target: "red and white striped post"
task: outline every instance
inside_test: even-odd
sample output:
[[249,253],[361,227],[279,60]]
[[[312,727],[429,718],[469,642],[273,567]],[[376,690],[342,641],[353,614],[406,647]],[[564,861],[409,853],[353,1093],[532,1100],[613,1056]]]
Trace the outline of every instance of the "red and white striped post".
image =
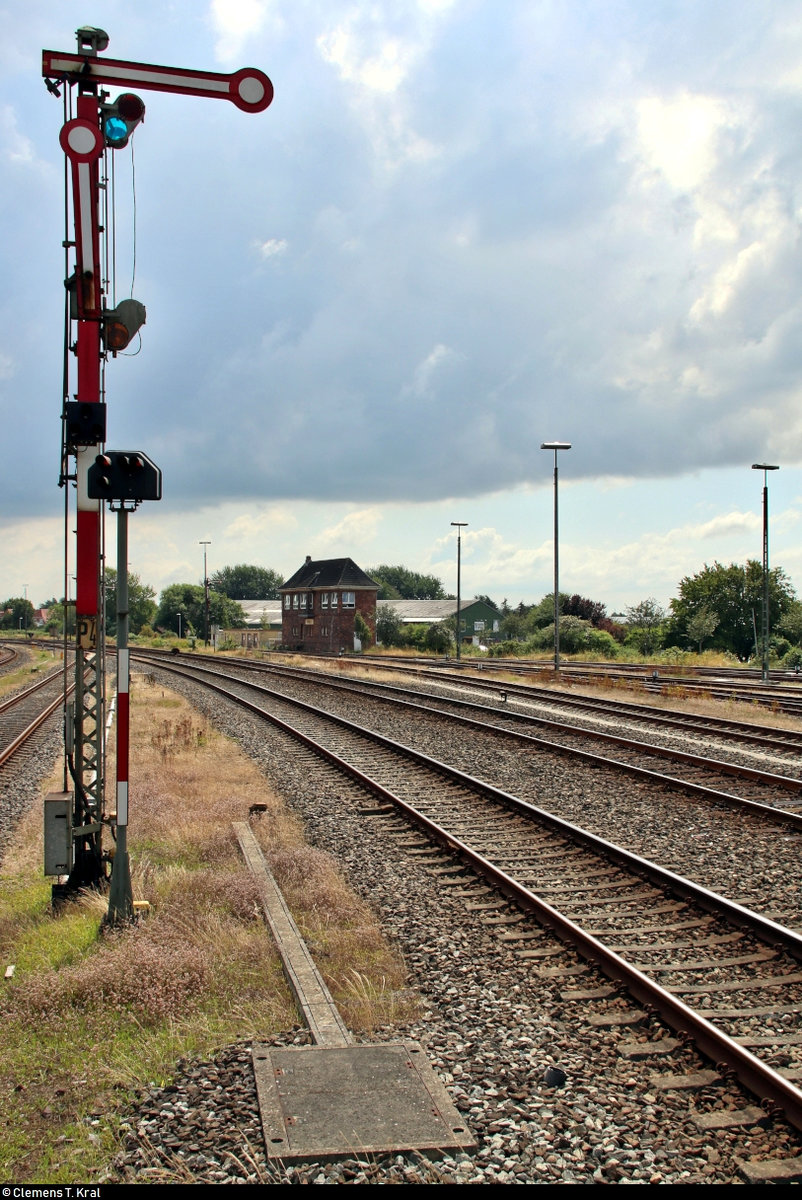
[[128,588],[128,542],[127,529],[128,511],[122,504],[117,513],[117,665],[116,778],[116,840],[109,894],[108,921],[112,924],[130,920],[133,916],[133,899],[127,843],[130,727],[129,689],[130,683],[130,653],[128,645],[129,611]]

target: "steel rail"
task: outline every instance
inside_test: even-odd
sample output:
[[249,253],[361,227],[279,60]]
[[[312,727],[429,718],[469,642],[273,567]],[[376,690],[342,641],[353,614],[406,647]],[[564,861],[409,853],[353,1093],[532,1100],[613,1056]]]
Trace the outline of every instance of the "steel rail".
[[57,675],[61,678],[62,672],[60,667],[56,667],[43,677],[22,691],[10,696],[4,700],[0,702],[0,715],[4,714],[52,682]]
[[[405,700],[395,700],[399,705],[431,715],[437,715],[482,731],[500,733],[541,749],[575,757],[592,765],[621,771],[671,789],[680,789],[714,803],[722,803],[783,824],[795,829],[802,829],[802,813],[766,804],[688,780],[622,761],[496,725],[490,726],[474,719]],[[755,778],[798,793],[802,790],[802,780],[755,771],[751,768],[740,768],[676,751],[634,741],[630,742],[613,735],[584,730],[571,730],[571,734],[621,742],[633,748],[641,748],[655,755],[693,762],[697,765],[720,767],[724,773],[740,774],[747,778]],[[242,684],[278,698],[290,699],[261,685],[242,680]],[[192,671],[215,675],[214,669],[195,662]],[[165,662],[160,664],[167,670],[179,670],[173,664]],[[345,720],[328,713],[331,720]],[[454,704],[470,703],[464,701],[448,700]],[[335,681],[335,685],[345,686],[342,681]],[[533,718],[540,724],[541,718]]]
[[[59,707],[63,707],[66,698],[63,692],[54,700],[7,746],[0,751],[0,766],[4,765],[21,747],[33,734]],[[68,696],[73,689],[72,687],[67,694]]]
[[[320,756],[376,796],[406,813],[412,820],[532,913],[585,957],[595,962],[610,979],[625,986],[635,998],[658,1012],[680,1037],[689,1038],[715,1063],[731,1070],[746,1088],[781,1111],[795,1127],[802,1130],[802,1091],[717,1027],[552,906],[451,833],[322,744],[251,701],[208,679],[200,683],[265,719]],[[781,947],[802,961],[802,936],[740,905],[512,795],[404,745],[302,701],[283,696],[244,681],[236,681],[319,718],[330,721],[484,795],[508,809],[529,814],[575,843],[584,845],[605,858],[623,864],[637,876],[649,880],[750,932],[767,944]],[[164,670],[195,679],[194,674],[165,663]]]
[[[539,725],[555,730],[566,730],[573,736],[608,742],[707,769],[714,769],[723,773],[795,792],[802,792],[802,779],[705,757],[670,747],[659,746],[599,730],[569,726],[562,722],[529,714],[506,711],[505,719],[531,725]],[[292,668],[286,668],[291,674],[334,689],[362,688],[368,690],[396,692],[403,696],[404,690],[393,685],[362,679],[349,681],[319,673]],[[432,704],[419,704],[415,701],[398,698],[395,703],[435,713],[458,720],[471,720],[436,708],[433,702],[440,701],[453,706],[482,711],[497,717],[500,711],[474,701],[450,697],[431,697]],[[483,729],[499,729],[515,737],[528,736],[500,725],[486,725],[481,722],[470,722]],[[269,670],[277,669],[256,664],[249,664],[249,669]],[[542,739],[531,738],[538,743]],[[563,747],[572,752],[572,747]],[[232,665],[240,666],[235,660]],[[555,743],[544,743],[551,746]]]

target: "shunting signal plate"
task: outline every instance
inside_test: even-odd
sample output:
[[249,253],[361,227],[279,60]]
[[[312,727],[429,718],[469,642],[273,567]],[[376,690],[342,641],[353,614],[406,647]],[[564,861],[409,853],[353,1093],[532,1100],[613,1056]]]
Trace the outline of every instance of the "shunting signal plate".
[[316,1160],[410,1151],[449,1152],[474,1148],[477,1144],[417,1042],[407,1041],[395,1043],[359,1044],[343,1047],[320,1046],[284,1048],[258,1043],[253,1046],[254,1068],[268,1159],[293,1160]]

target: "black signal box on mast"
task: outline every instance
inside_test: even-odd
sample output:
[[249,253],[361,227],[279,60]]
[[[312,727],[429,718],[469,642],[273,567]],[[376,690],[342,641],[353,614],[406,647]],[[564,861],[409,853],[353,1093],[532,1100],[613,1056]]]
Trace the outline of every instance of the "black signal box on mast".
[[147,500],[160,500],[162,496],[162,472],[146,455],[139,451],[131,452],[107,451],[97,455],[95,461],[89,468],[87,474],[87,491],[90,499],[137,503]]

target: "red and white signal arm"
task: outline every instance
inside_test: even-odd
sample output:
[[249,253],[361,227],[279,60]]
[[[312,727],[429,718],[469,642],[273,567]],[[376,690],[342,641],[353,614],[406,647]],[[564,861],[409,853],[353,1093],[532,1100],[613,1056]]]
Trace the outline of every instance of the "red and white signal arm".
[[72,82],[95,82],[101,85],[136,87],[165,92],[228,99],[243,111],[255,113],[265,110],[273,100],[273,86],[268,76],[259,69],[248,67],[229,74],[208,72],[99,58],[94,56],[44,50],[42,62],[43,77]]

